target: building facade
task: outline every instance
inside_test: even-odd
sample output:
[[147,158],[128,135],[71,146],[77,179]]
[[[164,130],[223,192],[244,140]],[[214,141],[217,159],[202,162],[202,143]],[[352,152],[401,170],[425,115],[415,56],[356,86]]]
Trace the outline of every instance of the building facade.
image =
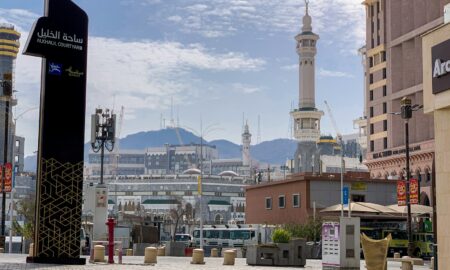
[[[253,183],[252,179],[245,177],[239,177],[203,176],[201,183],[202,197],[199,196],[199,186],[198,175],[165,175],[161,176],[144,175],[140,176],[133,176],[105,177],[108,189],[108,207],[112,215],[131,215],[148,217],[152,220],[170,220],[170,209],[176,209],[179,203],[184,206],[189,203],[194,210],[193,219],[185,223],[199,226],[200,213],[203,213],[204,224],[223,224],[234,223],[240,224],[245,223],[245,209],[246,205],[245,194],[245,188]],[[87,197],[95,188],[95,183],[99,182],[99,176],[85,177],[83,193],[84,202],[83,211],[84,215],[92,215],[95,202]],[[165,233],[169,235],[170,228],[165,228]]]
[[446,8],[445,18],[443,23],[425,34],[422,40],[423,56],[423,76],[424,98],[424,112],[434,116],[435,144],[435,174],[436,176],[434,188],[435,200],[436,205],[434,219],[436,227],[438,250],[438,269],[446,269],[450,263],[450,230],[447,229],[450,222],[450,213],[448,210],[450,203],[450,172],[449,168],[450,152],[450,142],[449,138],[450,128],[449,124],[450,114],[450,76],[445,67],[449,65],[450,55],[450,4]]
[[[405,133],[404,120],[398,115],[392,114],[400,111],[400,100],[404,97],[410,98],[413,104],[423,105],[422,62],[422,50],[421,35],[443,22],[443,8],[450,0],[422,1],[399,0],[395,1],[379,0],[365,0],[366,14],[366,65],[367,125],[368,133],[366,163],[373,178],[399,179],[405,175]],[[409,121],[409,137],[411,156],[411,175],[419,180],[421,188],[421,203],[429,202],[430,194],[432,160],[435,148],[434,141],[433,116],[424,114],[422,109],[413,113],[413,117]]]
[[[0,111],[2,112],[0,116],[0,144],[2,149],[4,149],[5,143],[5,129],[7,123],[8,133],[8,150],[7,159],[5,162],[3,153],[0,154],[0,164],[13,161],[14,133],[15,128],[12,122],[12,110],[13,106],[17,105],[17,100],[13,98],[14,82],[14,76],[15,60],[19,51],[20,44],[19,41],[21,35],[15,28],[13,25],[5,24],[0,24],[0,87],[1,85],[0,93],[1,97],[0,102]],[[5,111],[8,110],[8,119],[6,119]]]
[[[313,214],[315,205],[317,215],[320,215],[320,210],[327,207],[341,203],[340,194],[340,174],[332,174],[326,173],[319,175],[314,175],[310,173],[293,174],[287,180],[261,184],[250,186],[246,188],[246,222],[250,224],[304,224]],[[396,183],[393,181],[378,179],[370,179],[368,173],[347,172],[344,177],[344,186],[349,188],[349,200],[356,202],[370,202],[385,205],[395,204],[397,201],[396,194]]]

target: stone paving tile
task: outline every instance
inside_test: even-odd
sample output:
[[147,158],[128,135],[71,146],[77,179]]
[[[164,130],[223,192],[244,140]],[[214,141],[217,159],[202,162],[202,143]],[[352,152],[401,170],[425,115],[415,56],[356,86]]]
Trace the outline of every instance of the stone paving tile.
[[[164,270],[174,269],[177,270],[206,270],[229,269],[235,269],[239,270],[243,269],[252,270],[261,269],[292,270],[292,267],[266,267],[248,266],[245,259],[237,258],[234,266],[222,266],[223,258],[205,258],[205,265],[196,265],[190,264],[191,258],[185,257],[158,257],[158,263],[155,265],[144,265],[143,262],[144,258],[141,256],[137,256],[123,257],[123,265],[116,264],[112,265],[106,264],[88,264],[83,266],[69,265],[53,265],[31,264],[26,264],[25,261],[26,255],[18,254],[0,254],[0,270],[26,270],[30,269],[49,270],[114,270],[118,269],[137,270],[145,269]],[[322,269],[320,260],[307,260],[307,263],[304,269],[313,270]],[[396,270],[400,270],[400,263],[394,262],[389,262],[388,269]],[[422,270],[429,269],[429,265],[423,266],[415,266],[414,270]],[[364,261],[361,261],[361,269],[366,269]]]

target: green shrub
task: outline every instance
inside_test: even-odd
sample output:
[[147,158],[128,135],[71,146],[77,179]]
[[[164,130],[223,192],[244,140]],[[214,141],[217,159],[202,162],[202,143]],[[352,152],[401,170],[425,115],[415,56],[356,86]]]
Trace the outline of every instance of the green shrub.
[[280,228],[273,231],[272,238],[275,243],[288,243],[291,237],[290,233],[286,230]]

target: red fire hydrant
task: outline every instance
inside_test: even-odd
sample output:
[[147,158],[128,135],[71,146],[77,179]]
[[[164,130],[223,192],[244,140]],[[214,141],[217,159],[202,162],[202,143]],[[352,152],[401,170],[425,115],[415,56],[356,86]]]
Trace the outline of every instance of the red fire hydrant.
[[108,220],[106,223],[106,224],[108,227],[108,237],[109,241],[108,246],[108,263],[113,264],[114,264],[114,230],[115,222],[114,218],[108,218]]

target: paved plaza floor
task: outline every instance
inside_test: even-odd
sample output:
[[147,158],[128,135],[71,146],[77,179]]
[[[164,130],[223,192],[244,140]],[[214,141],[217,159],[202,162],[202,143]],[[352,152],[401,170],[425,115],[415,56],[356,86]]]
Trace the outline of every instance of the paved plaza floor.
[[[298,268],[288,267],[252,266],[247,265],[245,259],[241,258],[237,258],[234,266],[222,266],[223,258],[205,258],[205,265],[196,265],[190,264],[191,258],[189,257],[158,257],[158,263],[155,265],[143,265],[144,260],[143,256],[123,256],[123,265],[116,264],[112,265],[108,264],[92,264],[88,263],[82,266],[66,265],[25,264],[26,255],[18,254],[0,254],[0,269],[16,270],[29,269],[39,269],[56,270],[61,269],[66,270],[83,270],[87,269],[102,270],[128,269],[132,270],[145,269],[166,270],[168,269],[185,270],[196,270],[239,269],[246,269],[250,270],[257,269],[288,269],[290,270]],[[307,260],[307,263],[304,269],[322,269],[320,260]],[[388,269],[395,269],[400,270],[400,263],[396,262],[389,262]],[[429,269],[429,262],[426,262],[426,266],[414,266],[414,269],[419,270]],[[361,269],[366,269],[364,261],[361,261]],[[117,257],[115,259],[117,263]]]

